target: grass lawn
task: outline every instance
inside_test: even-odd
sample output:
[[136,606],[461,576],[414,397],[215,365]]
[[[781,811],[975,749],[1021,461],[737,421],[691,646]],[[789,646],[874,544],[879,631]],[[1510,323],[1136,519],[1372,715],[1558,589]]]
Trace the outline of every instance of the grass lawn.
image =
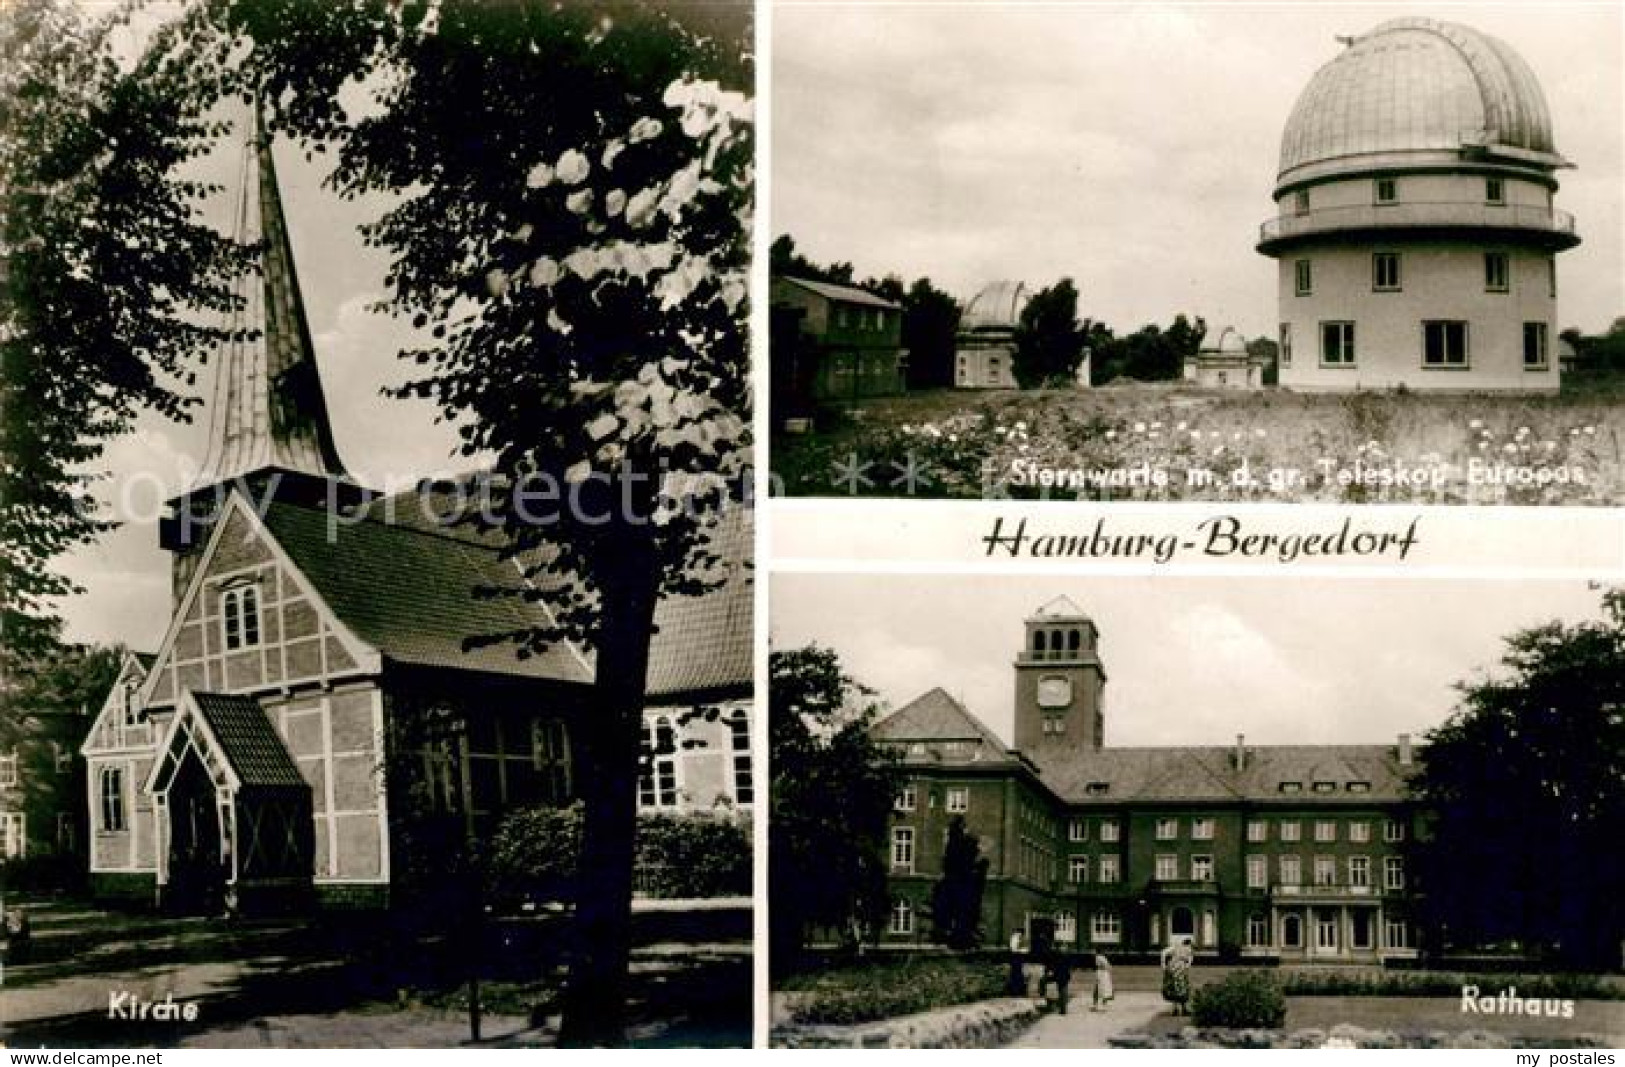
[[1109,385],[1098,389],[977,392],[933,390],[829,412],[812,434],[775,436],[771,455],[776,493],[798,496],[1016,497],[1109,500],[1275,500],[1358,503],[1617,505],[1625,501],[1625,383],[1609,379],[1576,385],[1555,396],[1431,395],[1392,392],[1333,395],[1203,390],[1177,383]]

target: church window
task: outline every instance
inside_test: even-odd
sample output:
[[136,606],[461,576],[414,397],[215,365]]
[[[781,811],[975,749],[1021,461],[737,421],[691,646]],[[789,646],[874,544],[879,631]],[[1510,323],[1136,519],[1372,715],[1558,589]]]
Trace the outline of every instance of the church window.
[[950,813],[965,813],[968,809],[968,789],[964,787],[949,787],[946,793],[946,811]]
[[1322,364],[1326,366],[1354,366],[1356,361],[1355,346],[1355,323],[1351,321],[1328,321],[1321,323],[1322,343]]
[[914,909],[912,903],[905,898],[900,898],[891,905],[889,932],[895,935],[912,935],[914,931]]
[[1213,881],[1213,857],[1209,855],[1197,855],[1191,857],[1191,880],[1201,882]]
[[1175,881],[1178,877],[1178,857],[1173,854],[1158,854],[1155,860],[1155,881]]
[[902,787],[897,794],[894,803],[894,810],[901,812],[911,812],[916,810],[917,800],[917,787],[912,783]]
[[563,721],[556,719],[535,719],[531,725],[531,767],[541,778],[540,784],[548,803],[559,805],[567,803],[573,795],[572,758],[567,726]]
[[24,813],[18,812],[0,813],[0,855],[7,859],[20,857],[26,854],[26,821]]
[[1467,367],[1469,362],[1468,339],[1468,323],[1460,320],[1431,320],[1423,322],[1424,342],[1424,365],[1431,367]]
[[1121,919],[1116,911],[1103,909],[1093,913],[1091,917],[1091,940],[1096,943],[1117,943],[1121,937]]
[[250,585],[242,585],[223,591],[221,598],[224,647],[228,651],[257,646],[260,642],[260,622],[257,587]]
[[123,769],[118,767],[103,767],[99,776],[100,806],[100,829],[104,832],[122,832],[125,828],[124,780]]
[[645,808],[675,807],[678,801],[677,762],[675,732],[669,717],[659,716],[645,721],[643,729],[643,759],[639,782],[639,804]]
[[1485,279],[1485,290],[1491,292],[1508,292],[1510,288],[1509,256],[1504,252],[1485,252],[1484,257]]
[[752,805],[754,801],[754,785],[749,722],[747,714],[743,709],[737,709],[727,719],[730,736],[734,801],[741,806]]
[[1178,820],[1174,818],[1157,818],[1155,826],[1155,836],[1157,840],[1175,840],[1178,835]]
[[1197,817],[1192,819],[1192,839],[1197,840],[1212,840],[1215,835],[1215,820],[1209,817]]
[[1120,878],[1119,858],[1115,856],[1100,856],[1097,862],[1097,880],[1103,884],[1116,884]]
[[1073,884],[1082,884],[1088,881],[1088,873],[1089,861],[1087,856],[1074,856],[1068,858],[1068,879]]
[[1099,838],[1101,842],[1111,843],[1119,840],[1119,825],[1115,819],[1106,819],[1101,822],[1099,830]]
[[912,873],[914,869],[914,854],[915,832],[912,827],[895,827],[893,830],[891,864],[893,870]]

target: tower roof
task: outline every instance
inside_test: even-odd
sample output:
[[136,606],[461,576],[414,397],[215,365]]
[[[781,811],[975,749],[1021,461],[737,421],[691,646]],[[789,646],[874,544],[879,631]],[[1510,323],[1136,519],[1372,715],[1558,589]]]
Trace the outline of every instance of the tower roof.
[[1346,50],[1316,73],[1297,101],[1282,135],[1279,176],[1284,183],[1301,169],[1319,164],[1355,163],[1358,158],[1397,152],[1511,149],[1513,158],[1548,169],[1565,164],[1555,147],[1549,113],[1540,85],[1526,62],[1504,42],[1465,25],[1422,18],[1396,18],[1351,40]]
[[215,385],[210,407],[209,447],[195,490],[268,468],[349,480],[337,452],[300,289],[270,145],[256,109],[252,140],[244,146],[243,176],[235,228],[237,241],[262,246],[257,270],[244,277],[241,286],[242,305],[231,324],[238,338],[216,353]]
[[1054,598],[1038,608],[1030,618],[1039,619],[1088,620],[1086,613],[1067,596],[1063,594]]

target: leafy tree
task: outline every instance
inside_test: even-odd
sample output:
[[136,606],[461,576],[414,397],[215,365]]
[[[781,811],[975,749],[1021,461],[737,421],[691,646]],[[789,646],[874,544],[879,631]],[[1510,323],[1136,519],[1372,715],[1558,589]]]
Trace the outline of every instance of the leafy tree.
[[230,307],[232,281],[248,263],[243,251],[202,223],[192,209],[208,189],[181,176],[183,165],[209,148],[221,129],[205,117],[207,99],[180,68],[158,53],[133,64],[116,60],[107,37],[117,20],[89,20],[65,0],[16,0],[0,9],[0,631],[6,651],[25,657],[50,652],[58,627],[52,601],[76,588],[50,566],[62,552],[92,540],[108,527],[96,514],[88,479],[109,440],[124,432],[143,409],[185,419],[198,355],[225,335],[197,315]]
[[951,386],[954,382],[956,344],[961,308],[952,296],[934,287],[928,277],[915,280],[902,299],[904,310],[902,328],[902,345],[909,353],[909,386],[914,388]]
[[1013,369],[1020,387],[1027,388],[1072,381],[1083,358],[1084,338],[1077,316],[1078,293],[1071,278],[1063,278],[1054,285],[1034,294],[1022,311],[1016,333],[1016,349],[1013,360]]
[[1546,949],[1570,964],[1601,968],[1616,965],[1625,923],[1617,903],[1625,897],[1625,857],[1619,846],[1620,828],[1625,825],[1625,592],[1614,590],[1603,595],[1603,618],[1570,626],[1555,622],[1518,632],[1507,639],[1502,674],[1461,685],[1462,705],[1443,726],[1430,733],[1414,790],[1431,823],[1431,834],[1417,843],[1415,861],[1423,880],[1425,919],[1435,939],[1459,946],[1517,941],[1527,949]]
[[936,939],[950,948],[964,950],[978,947],[982,942],[981,910],[990,860],[981,855],[978,837],[967,832],[963,816],[955,815],[949,823],[942,864],[942,873],[932,892],[931,912]]
[[1181,313],[1166,330],[1150,323],[1134,333],[1115,339],[1107,329],[1101,337],[1091,336],[1090,343],[1095,355],[1094,381],[1102,383],[1121,377],[1142,381],[1171,381],[1182,377],[1185,360],[1198,352],[1206,331],[1206,322],[1198,316],[1193,322]]
[[1560,337],[1574,348],[1577,368],[1602,371],[1625,369],[1625,316],[1615,318],[1607,331],[1597,335],[1587,335],[1577,328],[1571,327],[1562,331]]
[[893,754],[870,738],[869,729],[875,714],[869,692],[845,674],[834,651],[814,646],[771,653],[769,668],[769,726],[772,775],[769,824],[770,960],[779,971],[794,969],[810,932],[816,927],[846,929],[877,924],[886,913],[887,831],[896,788]]

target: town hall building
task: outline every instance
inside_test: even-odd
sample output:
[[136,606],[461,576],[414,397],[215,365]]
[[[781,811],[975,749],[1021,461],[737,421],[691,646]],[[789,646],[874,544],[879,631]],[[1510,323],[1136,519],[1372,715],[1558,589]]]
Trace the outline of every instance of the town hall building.
[[951,820],[961,817],[989,863],[982,913],[983,943],[1001,945],[1015,932],[1052,931],[1056,944],[1078,951],[1142,954],[1190,937],[1199,956],[1286,961],[1374,963],[1417,955],[1407,848],[1417,825],[1405,786],[1418,757],[1407,734],[1390,744],[1267,747],[1238,736],[1230,746],[1120,748],[1106,743],[1106,673],[1095,623],[1064,595],[1042,606],[1027,619],[1013,665],[1014,746],[1007,746],[970,711],[941,688],[932,689],[873,725],[872,736],[897,754],[902,780],[889,827],[891,905],[882,943],[898,946],[931,942],[930,902]]
[[[419,817],[452,819],[475,836],[488,835],[504,813],[526,806],[567,804],[576,794],[576,730],[591,708],[592,656],[565,640],[521,659],[515,645],[471,640],[552,624],[548,599],[481,594],[528,591],[522,570],[488,535],[436,521],[431,497],[416,491],[384,497],[353,480],[338,456],[301,298],[269,145],[261,134],[245,154],[246,216],[265,238],[258,280],[247,284],[242,339],[220,355],[205,474],[173,504],[159,537],[173,559],[173,603],[154,606],[153,659],[130,657],[85,739],[91,885],[97,897],[202,914],[325,906],[387,907],[398,884],[407,822]],[[719,582],[709,593],[660,602],[648,670],[641,808],[740,814],[756,799],[750,755],[752,673],[749,517],[740,509],[714,527],[708,548],[721,560]]]

